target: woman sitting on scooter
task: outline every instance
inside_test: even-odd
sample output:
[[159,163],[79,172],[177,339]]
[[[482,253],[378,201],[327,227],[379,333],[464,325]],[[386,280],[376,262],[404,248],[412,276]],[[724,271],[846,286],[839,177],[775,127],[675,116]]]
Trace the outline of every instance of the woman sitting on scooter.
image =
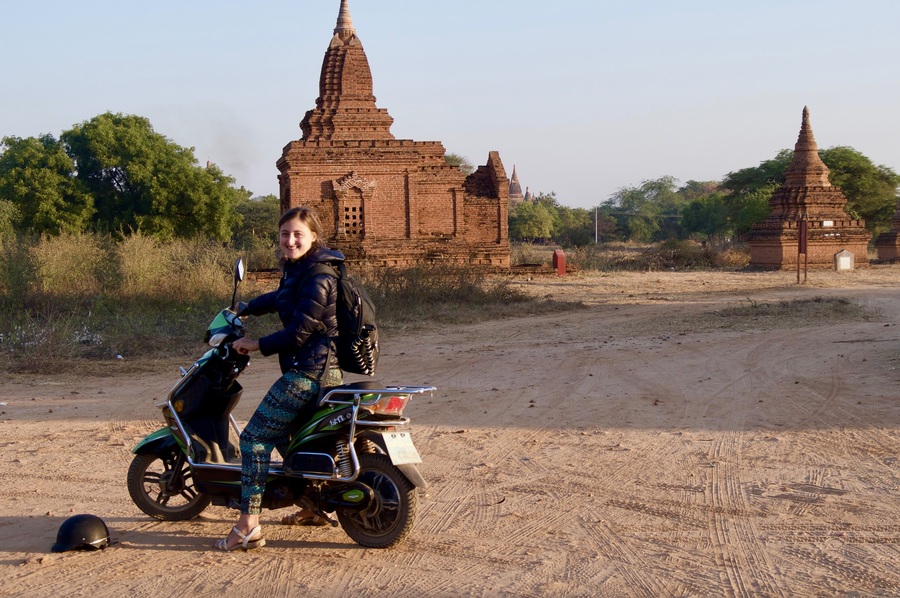
[[280,448],[288,442],[290,424],[300,412],[319,396],[320,385],[330,387],[342,384],[342,376],[334,351],[329,349],[329,339],[337,337],[337,278],[328,274],[306,275],[317,263],[341,261],[345,258],[340,252],[326,248],[322,242],[322,227],[317,215],[309,207],[296,207],[284,213],[279,222],[279,247],[283,261],[283,275],[277,290],[259,296],[251,301],[241,315],[260,315],[277,312],[284,326],[282,330],[256,340],[242,338],[233,342],[233,348],[243,354],[259,351],[264,357],[278,353],[282,375],[271,387],[240,436],[242,461],[240,517],[228,536],[216,542],[215,547],[220,550],[251,549],[265,545],[259,522],[261,503],[273,448]]

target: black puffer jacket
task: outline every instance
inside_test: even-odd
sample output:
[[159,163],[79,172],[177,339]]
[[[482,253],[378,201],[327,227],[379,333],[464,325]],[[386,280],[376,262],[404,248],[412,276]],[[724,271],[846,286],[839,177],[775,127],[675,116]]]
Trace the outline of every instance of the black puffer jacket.
[[[285,262],[283,275],[276,291],[261,295],[250,302],[245,313],[260,315],[277,312],[284,326],[284,330],[259,338],[261,353],[266,356],[278,353],[282,373],[293,370],[313,373],[316,377],[321,373],[328,357],[328,338],[337,338],[338,328],[336,313],[337,291],[337,278],[327,274],[305,275],[319,262],[344,261],[342,252],[323,248],[311,250],[306,256],[294,262]],[[332,349],[329,367],[338,368],[337,357]]]

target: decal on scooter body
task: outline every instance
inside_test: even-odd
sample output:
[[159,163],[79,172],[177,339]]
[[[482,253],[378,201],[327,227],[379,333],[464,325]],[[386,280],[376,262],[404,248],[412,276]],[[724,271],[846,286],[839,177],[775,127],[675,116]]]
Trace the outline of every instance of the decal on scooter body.
[[353,408],[348,406],[333,406],[329,408],[322,409],[315,413],[309,422],[302,427],[293,437],[287,453],[293,452],[303,445],[327,435],[331,436],[336,431],[350,423],[353,417]]

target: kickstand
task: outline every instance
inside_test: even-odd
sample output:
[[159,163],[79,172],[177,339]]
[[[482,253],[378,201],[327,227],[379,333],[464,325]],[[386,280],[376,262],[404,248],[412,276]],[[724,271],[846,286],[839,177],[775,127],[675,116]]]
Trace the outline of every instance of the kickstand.
[[315,515],[328,523],[332,527],[338,527],[339,523],[336,519],[332,519],[331,516],[312,504],[308,499],[304,498],[300,502],[301,507],[311,512]]
[[327,522],[331,527],[335,528],[339,526],[339,522],[335,519],[333,519],[327,514],[323,512],[318,510],[312,511],[318,516]]

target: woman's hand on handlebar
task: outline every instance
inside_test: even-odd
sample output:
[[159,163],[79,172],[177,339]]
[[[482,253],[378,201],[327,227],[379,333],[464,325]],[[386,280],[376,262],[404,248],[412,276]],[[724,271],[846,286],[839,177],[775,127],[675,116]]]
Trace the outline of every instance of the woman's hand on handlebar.
[[240,354],[248,355],[250,352],[259,351],[259,343],[258,341],[245,338],[239,338],[232,343],[232,347]]

